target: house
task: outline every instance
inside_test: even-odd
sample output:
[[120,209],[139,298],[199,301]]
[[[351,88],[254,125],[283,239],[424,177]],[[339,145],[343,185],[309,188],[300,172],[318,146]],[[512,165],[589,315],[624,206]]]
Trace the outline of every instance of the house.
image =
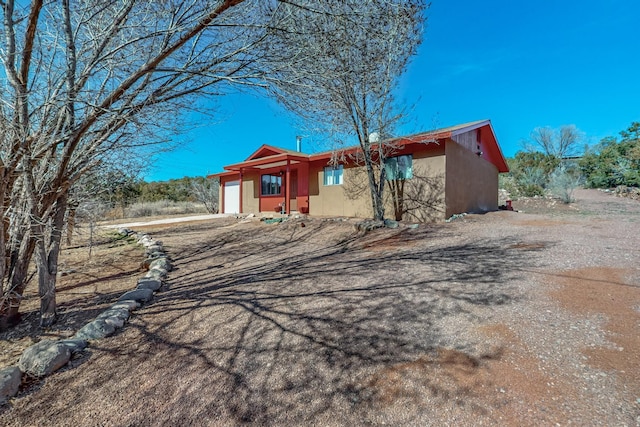
[[[394,153],[386,158],[385,167],[389,180],[388,184],[385,216],[427,221],[442,220],[456,213],[490,211],[498,209],[498,173],[508,172],[508,166],[498,144],[490,120],[483,120],[384,141],[394,147]],[[221,209],[223,213],[298,212],[318,216],[372,217],[371,198],[366,181],[365,169],[354,160],[357,147],[347,148],[340,153],[340,161],[335,165],[335,151],[308,154],[267,145],[263,145],[244,161],[224,167],[225,171],[211,176],[219,177]]]

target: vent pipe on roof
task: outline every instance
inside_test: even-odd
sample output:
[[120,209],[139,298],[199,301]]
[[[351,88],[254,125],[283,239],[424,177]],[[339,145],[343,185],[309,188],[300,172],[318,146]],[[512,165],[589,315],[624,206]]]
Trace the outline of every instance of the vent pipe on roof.
[[302,136],[296,136],[296,151],[299,152],[303,152],[301,151],[302,145]]

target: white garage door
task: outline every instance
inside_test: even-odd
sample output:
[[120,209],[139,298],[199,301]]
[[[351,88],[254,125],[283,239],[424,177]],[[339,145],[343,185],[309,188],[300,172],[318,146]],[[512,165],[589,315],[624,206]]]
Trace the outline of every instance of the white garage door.
[[240,209],[240,185],[239,181],[232,181],[224,183],[224,213],[239,213]]

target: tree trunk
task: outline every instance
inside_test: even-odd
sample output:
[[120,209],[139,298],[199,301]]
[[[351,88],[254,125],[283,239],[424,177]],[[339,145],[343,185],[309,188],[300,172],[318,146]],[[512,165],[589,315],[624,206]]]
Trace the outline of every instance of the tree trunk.
[[395,221],[401,221],[405,212],[404,199],[404,192],[405,180],[396,179],[388,181],[389,189],[393,203]]
[[370,157],[370,153],[365,153],[365,165],[367,172],[372,203],[373,217],[374,220],[384,220],[384,206],[382,198],[382,192],[380,187],[384,188],[384,168],[381,168],[380,181],[376,183],[375,170],[373,164],[373,162]]
[[57,271],[62,233],[68,198],[67,193],[63,192],[56,201],[55,208],[49,230],[45,230],[42,224],[37,225],[35,228],[40,230],[37,240],[36,260],[37,262],[39,294],[41,302],[40,307],[40,327],[50,327],[57,320],[56,297],[55,291],[57,280]]
[[7,273],[7,287],[4,291],[0,305],[0,331],[16,324],[19,320],[19,309],[24,291],[28,282],[28,270],[35,247],[34,242],[30,237],[29,233],[23,233],[20,246],[11,255],[11,261]]
[[56,284],[56,274],[51,272],[44,268],[40,269],[40,261],[38,261],[39,277],[40,314],[40,327],[48,327],[54,324],[57,319],[56,300],[55,290]]

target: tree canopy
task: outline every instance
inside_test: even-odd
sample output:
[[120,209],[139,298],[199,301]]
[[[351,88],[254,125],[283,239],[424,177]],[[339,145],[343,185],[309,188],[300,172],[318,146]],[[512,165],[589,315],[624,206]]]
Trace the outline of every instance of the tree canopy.
[[640,186],[640,122],[634,122],[625,130],[620,132],[621,139],[612,137],[606,138],[594,147],[588,150],[579,162],[580,167],[585,177],[585,182],[587,186],[595,188],[610,188],[622,185],[629,186]]
[[208,0],[196,1],[98,0],[94,1],[62,0],[56,2],[0,0],[0,12],[2,16],[0,118],[0,210],[3,230],[0,235],[0,327],[17,314],[32,259],[36,261],[43,327],[52,324],[56,319],[55,290],[58,257],[65,218],[74,189],[85,177],[112,161],[144,151],[153,151],[153,144],[166,142],[167,136],[181,129],[181,113],[197,107],[202,96],[219,96],[234,86],[265,89],[282,100],[295,93],[300,101],[305,92],[318,104],[310,111],[319,117],[325,104],[319,104],[325,95],[334,107],[325,113],[346,132],[345,122],[352,123],[361,143],[370,144],[368,136],[373,130],[384,132],[391,117],[392,85],[414,50],[419,38],[423,1],[351,0],[343,2],[302,0]]

